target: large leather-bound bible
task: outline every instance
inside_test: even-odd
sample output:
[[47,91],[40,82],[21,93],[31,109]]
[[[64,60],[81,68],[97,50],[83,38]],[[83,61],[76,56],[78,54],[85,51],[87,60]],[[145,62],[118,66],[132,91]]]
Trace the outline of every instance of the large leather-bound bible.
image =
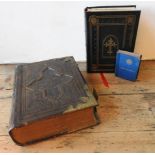
[[132,5],[130,6],[114,6],[92,7],[87,7],[85,10],[86,32],[86,37],[87,59],[87,71],[90,72],[114,72],[115,69],[116,53],[118,49],[125,50],[133,53],[135,44],[140,14],[141,11],[136,9],[136,5]]
[[87,85],[73,57],[66,57],[64,58],[54,59],[50,60],[27,64],[21,64],[17,66],[15,76],[14,92],[13,97],[12,112],[10,120],[9,134],[16,143],[20,145],[25,145],[37,141],[62,134],[72,132],[77,130],[95,125],[99,123],[96,110],[97,102],[94,96],[89,90]]

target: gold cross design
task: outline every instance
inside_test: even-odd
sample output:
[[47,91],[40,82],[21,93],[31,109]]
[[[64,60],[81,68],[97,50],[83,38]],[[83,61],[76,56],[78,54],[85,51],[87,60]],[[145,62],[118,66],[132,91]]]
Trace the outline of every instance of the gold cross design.
[[112,48],[112,47],[116,47],[118,45],[113,41],[114,40],[110,37],[108,41],[104,43],[106,44],[104,44],[106,48],[107,46],[108,48],[108,49],[107,53],[111,55],[113,53]]

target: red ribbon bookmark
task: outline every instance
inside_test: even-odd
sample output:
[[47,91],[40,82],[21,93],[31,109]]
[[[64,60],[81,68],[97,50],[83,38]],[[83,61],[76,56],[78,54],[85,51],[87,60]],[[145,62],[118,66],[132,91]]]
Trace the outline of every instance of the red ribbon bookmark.
[[100,73],[100,75],[103,85],[109,88],[109,84],[105,77],[103,73]]

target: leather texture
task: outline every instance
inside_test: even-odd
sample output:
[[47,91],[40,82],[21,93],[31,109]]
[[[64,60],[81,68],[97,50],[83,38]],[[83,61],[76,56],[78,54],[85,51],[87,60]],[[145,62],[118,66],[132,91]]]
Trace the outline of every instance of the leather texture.
[[[141,11],[140,10],[128,11],[114,11],[92,12],[86,11],[92,7],[89,7],[85,9],[85,16],[86,32],[86,36],[87,58],[87,71],[90,72],[114,72],[115,66],[116,57],[116,53],[119,49],[124,50],[131,52],[134,52],[134,48],[136,39],[137,32],[139,20]],[[127,7],[132,7],[130,6],[124,6]],[[95,8],[101,8],[99,7],[94,7]]]
[[73,57],[67,57],[63,58],[55,59],[44,61],[28,64],[22,64],[17,66],[15,76],[14,92],[13,96],[12,113],[10,120],[10,130],[15,127],[19,127],[26,124],[30,123],[30,122],[50,116],[57,115],[74,111],[90,107],[98,105],[91,92],[89,91],[86,83],[80,72],[78,67]]

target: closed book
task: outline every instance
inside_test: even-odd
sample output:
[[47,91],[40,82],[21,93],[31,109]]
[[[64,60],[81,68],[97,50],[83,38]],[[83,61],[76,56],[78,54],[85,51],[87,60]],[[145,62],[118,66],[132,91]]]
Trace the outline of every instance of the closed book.
[[87,60],[87,71],[90,72],[108,72],[113,73],[115,69],[116,53],[118,49],[120,49],[132,52],[134,51],[134,49],[136,38],[139,21],[140,15],[141,10],[137,10],[135,5],[131,5],[127,6],[105,6],[91,7],[87,7],[85,10],[85,14],[86,34],[86,38]]
[[117,53],[116,60],[115,75],[122,78],[129,80],[134,81],[137,79],[138,74],[141,60],[142,55],[128,52],[126,51],[119,50]]
[[10,120],[9,134],[16,143],[20,145],[25,145],[51,137],[63,134],[68,133],[88,127],[95,125],[99,123],[96,110],[97,102],[94,96],[89,90],[87,85],[73,57],[65,57],[63,58],[55,59],[44,61],[27,64],[21,64],[17,66],[15,76],[14,92],[13,97],[12,112]]

